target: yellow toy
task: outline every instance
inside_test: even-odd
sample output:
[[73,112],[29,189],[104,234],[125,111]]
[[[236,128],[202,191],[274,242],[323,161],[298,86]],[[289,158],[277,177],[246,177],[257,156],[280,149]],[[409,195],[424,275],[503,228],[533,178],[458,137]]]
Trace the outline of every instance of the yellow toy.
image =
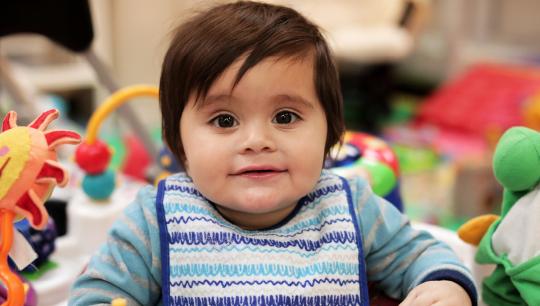
[[65,169],[57,162],[56,149],[60,144],[78,144],[81,136],[74,132],[62,130],[45,131],[49,124],[58,117],[58,110],[50,110],[45,112],[27,126],[19,127],[16,122],[17,118],[16,113],[12,111],[7,114],[2,124],[2,131],[0,135],[0,234],[1,238],[0,251],[0,280],[8,287],[8,300],[1,306],[23,305],[25,298],[24,287],[19,277],[10,270],[8,263],[8,254],[13,242],[13,223],[16,218],[27,218],[31,226],[37,229],[41,229],[47,224],[48,216],[43,204],[50,194],[55,185],[63,186],[67,183],[68,175]]

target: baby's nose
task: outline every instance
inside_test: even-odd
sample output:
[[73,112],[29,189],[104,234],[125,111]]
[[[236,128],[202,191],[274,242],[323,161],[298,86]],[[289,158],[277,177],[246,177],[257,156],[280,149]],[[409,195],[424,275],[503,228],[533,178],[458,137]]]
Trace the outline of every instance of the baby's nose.
[[263,124],[255,124],[249,127],[246,127],[245,137],[243,142],[242,151],[245,152],[270,152],[276,150],[276,144],[274,138],[273,132],[270,127]]

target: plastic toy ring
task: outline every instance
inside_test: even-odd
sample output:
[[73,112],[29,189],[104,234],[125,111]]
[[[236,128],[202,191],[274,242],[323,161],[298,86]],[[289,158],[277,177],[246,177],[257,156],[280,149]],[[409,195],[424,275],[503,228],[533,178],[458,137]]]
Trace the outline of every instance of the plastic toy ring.
[[97,138],[99,128],[104,119],[112,112],[132,98],[142,96],[158,97],[159,92],[157,87],[145,85],[135,85],[119,90],[113,94],[99,106],[90,118],[87,128],[85,141],[77,148],[75,155],[75,160],[79,167],[86,172],[82,182],[82,190],[91,198],[98,201],[108,200],[115,187],[115,175],[113,171],[108,168],[112,153],[106,144]]
[[134,86],[127,87],[116,92],[107,99],[103,103],[93,114],[90,119],[87,127],[86,140],[87,144],[93,144],[96,140],[98,131],[102,121],[113,111],[132,98],[142,96],[158,97],[159,92],[157,87],[145,85],[136,85]]

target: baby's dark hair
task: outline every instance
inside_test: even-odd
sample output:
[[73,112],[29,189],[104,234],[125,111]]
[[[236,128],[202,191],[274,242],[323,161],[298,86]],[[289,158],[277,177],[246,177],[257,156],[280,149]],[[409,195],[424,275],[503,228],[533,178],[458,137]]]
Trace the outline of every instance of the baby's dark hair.
[[327,137],[325,147],[325,155],[333,145],[339,142],[345,129],[343,120],[342,99],[337,69],[328,46],[317,26],[292,9],[287,7],[248,1],[242,1],[217,6],[198,14],[178,27],[167,52],[163,63],[159,90],[162,119],[163,136],[170,149],[182,164],[186,161],[180,133],[180,121],[183,110],[190,96],[194,94],[197,102],[204,98],[212,84],[227,68],[241,56],[247,56],[236,77],[235,86],[247,71],[268,57],[295,58],[303,58],[312,55],[314,62],[314,83],[318,99],[321,103],[326,115],[327,125]]

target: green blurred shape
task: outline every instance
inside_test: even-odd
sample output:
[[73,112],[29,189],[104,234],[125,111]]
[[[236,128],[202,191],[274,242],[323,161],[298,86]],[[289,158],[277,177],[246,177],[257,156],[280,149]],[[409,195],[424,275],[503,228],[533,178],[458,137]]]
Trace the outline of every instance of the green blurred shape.
[[427,148],[412,147],[403,145],[393,144],[392,148],[397,156],[399,161],[400,168],[403,173],[410,173],[428,170],[432,169],[438,164],[440,160],[438,154],[434,150]]

